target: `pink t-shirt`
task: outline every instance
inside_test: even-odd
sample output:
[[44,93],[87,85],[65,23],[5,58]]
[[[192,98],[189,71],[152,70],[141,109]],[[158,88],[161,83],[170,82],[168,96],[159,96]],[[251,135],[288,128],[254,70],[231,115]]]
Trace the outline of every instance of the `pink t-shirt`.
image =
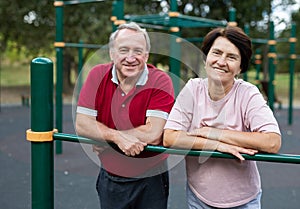
[[[198,128],[206,126],[224,129],[254,132],[274,132],[280,134],[280,129],[271,109],[267,106],[266,102],[256,86],[242,80],[236,80],[232,89],[224,98],[218,101],[211,100],[208,94],[207,79],[196,78],[189,81],[178,96],[165,126],[166,129],[189,131]],[[225,207],[225,208],[238,206],[253,200],[261,189],[260,177],[258,171],[255,161],[249,161],[241,162],[237,160],[187,156],[186,161],[187,177],[189,186],[198,198],[209,205],[216,207]]]

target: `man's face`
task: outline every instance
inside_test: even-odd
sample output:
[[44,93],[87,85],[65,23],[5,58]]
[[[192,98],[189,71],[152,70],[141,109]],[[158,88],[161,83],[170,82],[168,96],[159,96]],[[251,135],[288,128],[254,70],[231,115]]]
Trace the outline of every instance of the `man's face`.
[[129,29],[122,29],[118,34],[113,45],[113,49],[110,50],[110,56],[114,63],[116,67],[118,73],[119,79],[124,79],[128,77],[133,78],[140,75],[140,72],[142,72],[148,59],[149,53],[146,49],[146,41],[143,33],[134,31]]

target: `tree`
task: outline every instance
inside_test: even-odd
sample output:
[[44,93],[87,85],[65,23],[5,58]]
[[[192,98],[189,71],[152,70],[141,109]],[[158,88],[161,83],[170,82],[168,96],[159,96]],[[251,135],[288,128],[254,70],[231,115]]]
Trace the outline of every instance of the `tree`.
[[[2,21],[0,27],[0,46],[2,52],[6,50],[10,43],[14,43],[12,46],[18,49],[25,48],[27,53],[31,58],[41,55],[52,56],[55,52],[53,44],[55,40],[55,8],[53,5],[54,1],[46,0],[12,0],[8,1],[0,1],[0,17]],[[237,12],[236,19],[239,26],[243,28],[247,22],[250,26],[250,37],[268,38],[267,29],[272,7],[270,1],[252,0],[245,1],[233,0],[177,0],[179,13],[195,16],[218,20],[228,20],[228,12],[231,7],[235,7]],[[109,35],[112,30],[112,24],[110,20],[112,12],[112,1],[107,0],[96,3],[88,3],[64,6],[64,42],[77,43],[81,41],[84,43],[107,44]],[[152,14],[165,13],[169,11],[169,2],[165,0],[158,1],[154,0],[128,0],[124,2],[124,14]],[[77,62],[77,50],[74,48],[65,48],[64,53],[65,57],[64,62],[64,83],[65,91],[73,88],[70,80],[71,68],[76,70]],[[208,32],[209,28],[198,30],[183,30],[183,37],[202,37]],[[294,0],[277,0],[278,4],[291,4]],[[92,50],[90,49],[84,49],[84,59],[88,58]]]

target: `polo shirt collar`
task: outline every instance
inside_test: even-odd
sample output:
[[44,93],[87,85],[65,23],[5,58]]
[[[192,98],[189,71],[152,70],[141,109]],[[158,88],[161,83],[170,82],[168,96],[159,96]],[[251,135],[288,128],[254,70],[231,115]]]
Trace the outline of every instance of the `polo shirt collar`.
[[[148,77],[149,71],[147,66],[146,63],[144,69],[137,82],[136,85],[140,85],[141,86],[145,85],[148,79]],[[117,72],[115,66],[116,65],[113,65],[112,74],[112,82],[118,85],[119,85],[118,79],[117,76]]]

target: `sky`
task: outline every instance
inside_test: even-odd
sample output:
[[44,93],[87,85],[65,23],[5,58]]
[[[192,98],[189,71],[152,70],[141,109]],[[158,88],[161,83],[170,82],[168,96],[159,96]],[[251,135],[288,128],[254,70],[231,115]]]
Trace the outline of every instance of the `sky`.
[[[292,21],[291,20],[291,13],[298,10],[300,6],[300,0],[296,0],[297,4],[296,4],[293,6],[285,8],[279,7],[275,9],[273,13],[273,18],[272,16],[274,23],[275,27],[275,31],[280,31],[285,29],[287,25],[283,23],[279,24],[278,23],[278,19],[275,17],[279,17],[284,19],[288,22]],[[280,0],[277,1],[280,2]]]

